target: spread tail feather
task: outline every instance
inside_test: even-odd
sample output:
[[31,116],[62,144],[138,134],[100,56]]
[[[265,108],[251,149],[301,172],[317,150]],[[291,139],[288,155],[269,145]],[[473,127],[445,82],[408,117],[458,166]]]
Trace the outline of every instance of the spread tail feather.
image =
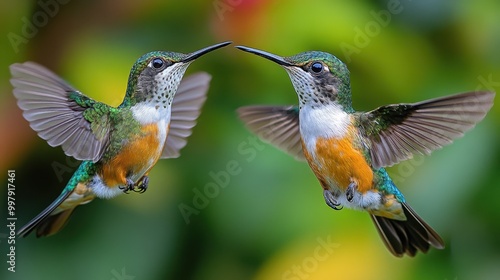
[[[50,205],[34,218],[20,229],[17,234],[18,236],[25,237],[31,233],[35,228],[37,237],[45,236],[49,236],[56,233],[62,229],[71,215],[74,209],[79,205],[88,203],[94,199],[95,195],[92,191],[85,183],[79,182],[75,183],[72,178],[69,185],[66,186],[62,192]],[[87,168],[83,163],[79,168]],[[89,160],[86,164],[91,164]]]
[[70,208],[59,213],[52,215],[48,216],[37,225],[36,234],[37,237],[43,237],[52,235],[60,231],[66,224],[69,219],[75,208]]
[[[43,236],[47,236],[55,233],[61,229],[64,224],[63,220],[64,221],[71,215],[72,209],[53,215],[51,215],[54,211],[58,207],[70,196],[71,192],[64,190],[50,205],[34,218],[20,229],[17,234],[18,236],[25,237],[31,233],[37,227],[37,237]],[[63,223],[55,228],[54,225]],[[66,215],[65,213],[69,211]]]
[[375,224],[379,233],[385,244],[392,254],[398,257],[402,257],[405,253],[408,255],[413,257],[419,251],[426,253],[431,246],[440,249],[444,249],[444,242],[438,234],[426,223],[420,218],[410,206],[405,203],[401,203],[407,220],[403,221],[386,218],[387,217],[376,216],[372,214],[371,217]]

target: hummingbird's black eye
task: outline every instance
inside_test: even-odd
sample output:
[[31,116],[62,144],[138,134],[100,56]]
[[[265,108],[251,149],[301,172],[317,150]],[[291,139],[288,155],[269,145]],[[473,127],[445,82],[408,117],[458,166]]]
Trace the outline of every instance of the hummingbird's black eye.
[[152,66],[157,69],[158,69],[162,67],[163,67],[164,63],[164,61],[160,58],[154,58],[152,61]]
[[320,62],[313,62],[311,66],[311,70],[316,73],[320,73],[323,69],[323,64]]

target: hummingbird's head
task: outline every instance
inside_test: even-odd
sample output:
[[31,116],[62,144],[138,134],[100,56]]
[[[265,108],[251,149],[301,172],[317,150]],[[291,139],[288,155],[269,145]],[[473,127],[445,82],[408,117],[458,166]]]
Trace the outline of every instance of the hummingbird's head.
[[205,54],[214,50],[230,44],[229,42],[222,43],[207,47],[189,54],[175,53],[177,52],[156,51],[150,52],[139,58],[132,67],[129,78],[127,92],[124,100],[121,106],[131,106],[137,103],[144,102],[149,102],[158,108],[161,107],[166,108],[171,105],[176,92],[182,78],[189,65],[196,59]]
[[337,58],[331,54],[319,51],[311,51],[300,53],[296,55],[288,57],[283,57],[259,50],[241,46],[236,47],[242,50],[261,56],[275,62],[283,67],[289,75],[299,99],[300,108],[307,103],[313,107],[319,106],[334,102],[341,105],[347,111],[352,110],[351,101],[349,72],[345,64]]

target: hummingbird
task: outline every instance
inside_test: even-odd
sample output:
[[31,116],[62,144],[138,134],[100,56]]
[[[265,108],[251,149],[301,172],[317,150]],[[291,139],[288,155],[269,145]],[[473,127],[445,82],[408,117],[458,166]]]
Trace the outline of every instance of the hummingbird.
[[495,92],[483,91],[468,92],[419,102],[388,105],[366,112],[354,111],[351,100],[350,75],[346,65],[334,55],[319,51],[309,51],[288,57],[283,57],[259,50],[243,46],[236,46],[241,50],[266,58],[282,66],[288,74],[299,99],[299,106],[248,106],[237,109],[239,116],[249,129],[263,140],[271,143],[301,160],[306,160],[322,187],[326,204],[337,211],[344,207],[368,212],[388,250],[396,257],[415,256],[418,251],[425,253],[431,248],[444,249],[444,241],[409,205],[384,168],[413,157],[417,154],[427,155],[461,136],[483,119],[493,104]]
[[66,155],[82,161],[59,196],[45,209],[17,232],[18,236],[27,237],[35,228],[37,237],[53,235],[62,229],[77,206],[88,203],[96,197],[108,199],[132,191],[143,193],[148,187],[150,171],[159,159],[179,157],[181,149],[185,146],[198,117],[206,96],[211,78],[209,74],[201,72],[182,79],[189,65],[200,56],[231,43],[224,42],[187,54],[162,51],[154,51],[143,55],[132,66],[124,99],[118,107],[113,107],[92,99],[71,86],[47,68],[33,62],[15,63],[10,66],[12,77],[13,93],[24,117],[41,138],[47,141],[50,146],[61,146]]

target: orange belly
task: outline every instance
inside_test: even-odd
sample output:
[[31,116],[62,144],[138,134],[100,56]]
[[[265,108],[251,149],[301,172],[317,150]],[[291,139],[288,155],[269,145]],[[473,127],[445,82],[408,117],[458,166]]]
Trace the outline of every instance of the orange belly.
[[161,153],[160,145],[164,145],[158,141],[158,126],[155,124],[150,124],[142,127],[141,132],[139,135],[129,141],[116,156],[104,163],[99,175],[100,175],[104,182],[109,187],[115,187],[119,185],[126,185],[126,178],[136,174],[138,179],[148,172],[152,168],[159,158]]
[[329,182],[333,182],[339,189],[344,190],[348,187],[351,182],[357,183],[357,190],[362,193],[372,189],[373,183],[373,172],[361,152],[354,147],[352,137],[347,137],[343,138],[333,138],[329,139],[323,138],[318,138],[316,142],[315,158],[306,150],[303,144],[306,159],[325,190],[331,187]]

